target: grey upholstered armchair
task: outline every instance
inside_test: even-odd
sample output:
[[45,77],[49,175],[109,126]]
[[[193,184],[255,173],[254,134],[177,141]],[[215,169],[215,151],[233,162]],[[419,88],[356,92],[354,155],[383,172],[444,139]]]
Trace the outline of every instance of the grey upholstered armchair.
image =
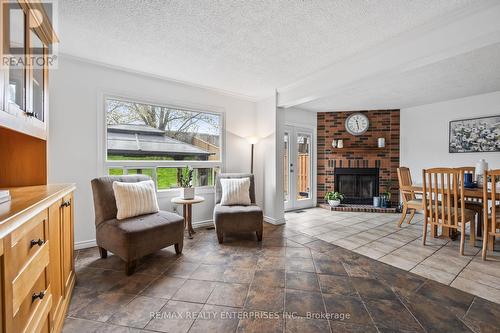
[[171,245],[175,245],[175,250],[178,255],[183,251],[184,221],[182,217],[169,212],[161,211],[122,220],[116,220],[117,208],[112,185],[114,181],[125,182],[137,182],[151,179],[146,175],[129,175],[127,176],[112,176],[97,178],[91,181],[95,209],[96,241],[102,258],[106,258],[108,249],[126,262],[126,274],[131,275],[135,269],[137,259]]
[[[262,241],[263,229],[263,213],[261,208],[255,204],[255,187],[254,176],[251,174],[218,174],[216,181],[216,205],[214,209],[214,222],[219,243],[222,243],[224,238],[224,233],[229,232],[237,233],[244,232],[255,232],[259,241]],[[248,206],[241,206],[237,205],[233,206],[224,206],[220,205],[222,195],[221,178],[250,178],[250,199],[252,204]]]

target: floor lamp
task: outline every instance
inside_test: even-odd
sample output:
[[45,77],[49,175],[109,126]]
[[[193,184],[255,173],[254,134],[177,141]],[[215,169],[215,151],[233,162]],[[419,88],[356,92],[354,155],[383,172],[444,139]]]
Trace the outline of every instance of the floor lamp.
[[250,173],[253,174],[254,155],[254,145],[259,141],[257,137],[248,137],[247,140],[251,145],[251,166]]

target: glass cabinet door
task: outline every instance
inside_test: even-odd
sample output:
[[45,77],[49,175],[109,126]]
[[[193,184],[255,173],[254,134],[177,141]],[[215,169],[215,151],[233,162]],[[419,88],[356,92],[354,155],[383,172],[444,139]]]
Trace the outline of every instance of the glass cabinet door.
[[6,44],[8,47],[6,53],[14,56],[13,60],[10,64],[8,71],[7,100],[10,105],[25,111],[26,109],[26,68],[25,64],[26,58],[26,38],[25,33],[26,21],[26,17],[20,5],[17,3],[12,3],[8,15],[3,16],[8,20],[8,31]]

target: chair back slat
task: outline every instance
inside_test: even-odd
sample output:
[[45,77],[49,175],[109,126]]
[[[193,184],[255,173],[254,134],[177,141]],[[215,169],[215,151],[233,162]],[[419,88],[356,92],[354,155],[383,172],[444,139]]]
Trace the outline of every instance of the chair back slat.
[[432,168],[423,170],[423,199],[424,217],[427,222],[433,225],[457,229],[463,221],[465,215],[464,190],[464,171],[460,169],[448,168]]
[[404,202],[407,202],[415,199],[415,192],[407,189],[406,188],[412,185],[412,181],[410,169],[406,167],[398,167],[397,170],[398,180],[401,194]]

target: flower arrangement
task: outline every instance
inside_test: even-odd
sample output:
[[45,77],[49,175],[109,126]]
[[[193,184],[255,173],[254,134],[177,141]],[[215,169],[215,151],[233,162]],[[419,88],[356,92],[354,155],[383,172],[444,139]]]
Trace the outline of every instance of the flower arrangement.
[[182,169],[180,174],[179,177],[179,183],[180,187],[185,188],[191,188],[192,186],[193,173],[193,169],[189,167],[186,166],[186,167]]
[[478,152],[489,152],[500,151],[500,116],[495,116],[476,119],[463,120],[450,122],[450,132],[449,153],[455,153]]

